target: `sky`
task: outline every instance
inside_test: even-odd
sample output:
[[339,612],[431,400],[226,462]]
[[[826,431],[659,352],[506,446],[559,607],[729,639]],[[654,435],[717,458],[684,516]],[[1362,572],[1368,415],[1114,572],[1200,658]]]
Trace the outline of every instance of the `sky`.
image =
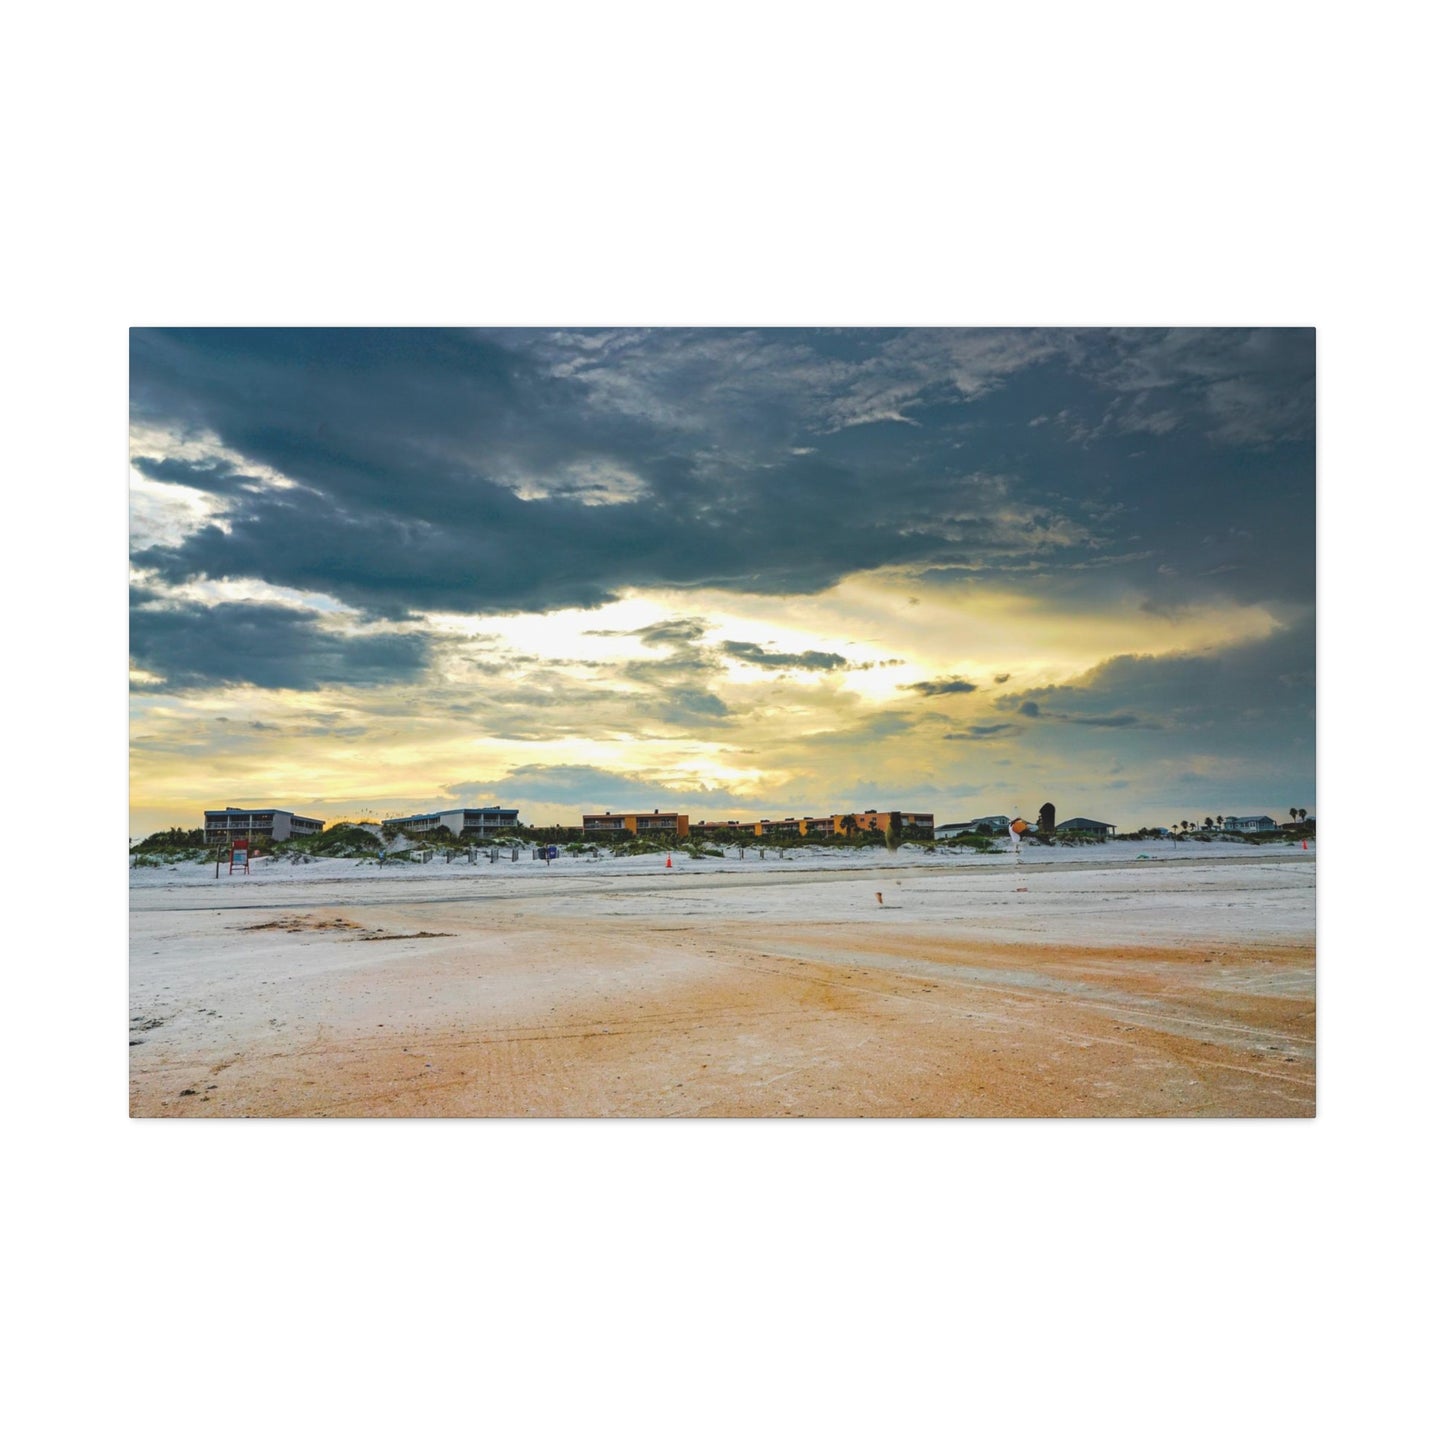
[[1312,329],[827,329],[347,330],[132,330],[130,347],[131,835],[200,824],[203,808],[267,804],[335,821],[492,803],[519,808],[525,822],[578,825],[583,810],[680,809],[695,821],[895,808],[932,811],[940,824],[999,812],[1034,819],[1042,804],[1130,829],[1227,815],[1315,806],[1315,338]]

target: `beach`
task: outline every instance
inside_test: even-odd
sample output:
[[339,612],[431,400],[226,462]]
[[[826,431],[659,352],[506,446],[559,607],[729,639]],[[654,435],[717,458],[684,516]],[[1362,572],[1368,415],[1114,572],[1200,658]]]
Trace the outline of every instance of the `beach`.
[[248,876],[193,863],[131,872],[130,1111],[136,1117],[1312,1117],[1315,1106],[1315,848],[1165,842],[1025,849],[1021,855],[793,849],[788,856],[583,858],[463,863],[257,862]]

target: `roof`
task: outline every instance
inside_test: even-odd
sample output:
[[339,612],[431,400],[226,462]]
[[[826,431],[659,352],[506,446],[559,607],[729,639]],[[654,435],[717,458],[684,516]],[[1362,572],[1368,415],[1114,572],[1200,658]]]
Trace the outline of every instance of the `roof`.
[[1079,817],[1074,817],[1056,825],[1058,831],[1074,825],[1080,825],[1107,828],[1116,826],[1095,820]]
[[205,816],[215,816],[231,814],[240,815],[250,815],[258,813],[281,813],[290,816],[296,816],[293,810],[279,808],[269,805],[256,805],[251,807],[239,808],[230,806],[220,809],[205,809]]

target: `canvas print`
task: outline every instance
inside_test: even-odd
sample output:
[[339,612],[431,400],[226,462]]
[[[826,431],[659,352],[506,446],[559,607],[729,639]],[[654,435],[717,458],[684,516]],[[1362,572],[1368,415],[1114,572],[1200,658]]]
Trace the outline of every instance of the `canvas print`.
[[1315,1105],[1315,334],[1309,329],[550,328],[525,329],[133,329],[130,341],[130,1112],[137,1117],[1139,1118],[1313,1116]]

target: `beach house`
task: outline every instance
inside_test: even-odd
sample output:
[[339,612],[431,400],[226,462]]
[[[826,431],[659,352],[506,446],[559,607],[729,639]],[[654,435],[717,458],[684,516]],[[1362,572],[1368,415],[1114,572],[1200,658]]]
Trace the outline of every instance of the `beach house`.
[[1277,831],[1280,825],[1272,818],[1265,815],[1256,815],[1243,817],[1227,816],[1222,820],[1222,826],[1225,831],[1245,833]]
[[519,810],[499,807],[482,807],[443,810],[437,812],[384,819],[381,826],[408,832],[428,832],[446,830],[457,836],[485,836],[503,833],[519,827]]
[[276,841],[283,841],[293,836],[320,833],[325,827],[324,821],[295,814],[291,811],[272,807],[236,808],[229,805],[222,809],[206,810],[204,814],[205,842],[228,842],[233,839],[266,837]]
[[1079,817],[1075,817],[1057,824],[1056,832],[1060,834],[1075,834],[1100,838],[1107,838],[1115,833],[1115,825]]

